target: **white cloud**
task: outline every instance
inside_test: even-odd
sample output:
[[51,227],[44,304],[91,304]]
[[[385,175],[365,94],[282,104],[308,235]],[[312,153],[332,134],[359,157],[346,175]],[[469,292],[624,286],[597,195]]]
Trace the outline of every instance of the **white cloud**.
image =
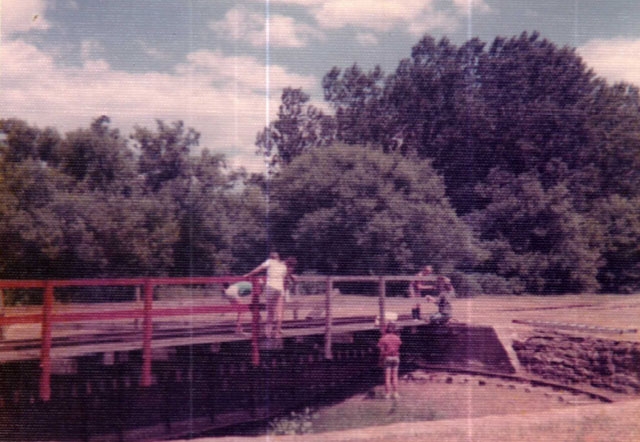
[[593,68],[597,75],[604,77],[611,82],[624,81],[640,86],[640,58],[637,57],[640,52],[640,40],[617,38],[608,40],[600,39],[591,40],[586,44],[578,48],[578,52],[590,68]]
[[454,32],[460,25],[460,17],[451,14],[447,12],[437,11],[430,11],[429,13],[425,13],[422,19],[412,21],[407,24],[407,29],[413,36],[421,36],[425,33],[432,30],[441,30],[445,32]]
[[[154,73],[130,73],[114,70],[102,59],[87,60],[82,67],[59,67],[53,58],[21,40],[4,42],[0,49],[2,63],[0,79],[0,106],[3,110],[3,117],[17,117],[40,127],[52,126],[64,132],[89,125],[92,119],[104,114],[110,117],[113,125],[127,134],[135,124],[155,129],[155,118],[171,121],[181,120],[201,133],[201,147],[209,147],[212,151],[226,153],[231,164],[238,165],[242,162],[250,171],[263,171],[263,164],[254,154],[256,133],[263,128],[267,121],[274,119],[280,100],[280,92],[285,86],[302,87],[306,90],[317,88],[317,80],[312,77],[296,75],[279,66],[271,66],[269,94],[265,82],[265,68],[261,63],[251,57],[228,57],[219,52],[200,51],[189,54],[186,62],[180,65],[170,74]],[[267,100],[270,115],[266,116]]]
[[[291,4],[308,7],[311,6],[317,6],[327,1],[328,0],[271,0],[271,3],[278,4],[276,3],[287,4]],[[256,0],[254,1],[262,3],[263,0]]]
[[436,29],[444,31],[453,31],[458,27],[464,17],[474,12],[484,13],[490,11],[489,7],[484,0],[450,0],[453,9],[446,10],[442,8],[443,3],[432,0],[352,0],[348,1],[340,0],[272,0],[276,3],[293,4],[309,8],[309,12],[315,19],[321,28],[334,29],[352,26],[377,32],[386,32],[394,28],[405,29],[413,34],[421,34],[427,31]]
[[154,59],[162,60],[167,59],[167,55],[158,49],[153,47],[145,42],[141,40],[136,40],[135,44],[142,50],[145,54]]
[[318,40],[324,40],[323,34],[312,27],[308,25],[296,23],[292,17],[280,15],[272,15],[270,18],[270,31],[269,35],[270,43],[280,47],[305,47],[311,39]]
[[315,17],[321,26],[327,28],[339,28],[347,26],[352,26],[379,31],[387,31],[397,24],[404,22],[410,22],[413,18],[423,14],[425,10],[431,10],[433,0],[406,0],[402,2],[395,0],[354,0],[347,2],[339,0],[330,0],[320,3],[314,10]]
[[[222,20],[211,22],[209,26],[217,35],[239,41],[245,41],[256,47],[261,47],[267,44],[266,26],[267,22],[265,15],[247,10],[240,7],[229,10]],[[272,13],[269,17],[269,44],[278,47],[305,47],[311,39],[323,40],[323,34],[308,25],[298,23],[291,17]]]
[[46,9],[46,4],[45,0],[2,0],[0,3],[0,30],[3,36],[10,36],[19,32],[25,32],[33,29],[37,29],[41,30],[49,28],[49,24],[44,17]]
[[233,8],[228,11],[222,20],[216,21],[212,21],[209,26],[217,35],[235,40],[242,40],[250,42],[253,45],[257,45],[261,34],[264,41],[264,17],[256,13],[250,12],[243,8]]
[[360,45],[365,46],[374,46],[378,44],[378,39],[375,34],[371,33],[358,33],[356,36],[356,40]]
[[461,11],[470,14],[474,12],[486,13],[490,11],[489,5],[483,0],[452,0],[455,6]]

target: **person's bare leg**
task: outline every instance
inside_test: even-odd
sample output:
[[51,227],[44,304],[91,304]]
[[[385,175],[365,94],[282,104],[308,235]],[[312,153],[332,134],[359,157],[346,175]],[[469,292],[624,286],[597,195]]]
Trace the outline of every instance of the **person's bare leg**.
[[385,367],[385,397],[387,398],[390,396],[391,392],[391,387],[392,369],[387,367],[386,369]]
[[276,306],[276,300],[273,299],[273,294],[268,293],[267,298],[267,318],[265,330],[267,337],[273,337],[274,329],[273,331],[274,325],[274,321]]
[[281,336],[282,332],[281,330],[282,328],[283,317],[284,307],[284,297],[285,296],[281,295],[277,297],[276,306],[276,333],[275,331],[276,336]]
[[391,386],[393,393],[394,397],[398,397],[399,393],[398,392],[398,367],[394,367],[392,368],[391,369]]

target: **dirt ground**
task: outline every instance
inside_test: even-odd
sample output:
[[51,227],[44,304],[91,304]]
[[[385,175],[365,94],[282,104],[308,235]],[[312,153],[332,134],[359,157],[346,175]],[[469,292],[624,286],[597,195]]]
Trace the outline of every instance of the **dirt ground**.
[[[356,397],[325,412],[325,422],[333,418],[336,431],[298,436],[266,436],[251,438],[220,438],[216,442],[272,440],[276,441],[365,441],[404,442],[433,440],[452,441],[640,441],[640,397],[630,396],[612,404],[595,403],[584,397],[501,381],[489,380],[481,388],[477,378],[463,375],[450,376],[440,375],[440,381],[402,382],[401,397],[396,405],[380,400]],[[567,331],[573,334],[613,340],[639,342],[640,338],[640,295],[567,295],[540,297],[516,296],[488,296],[453,300],[454,320],[461,323],[493,326],[506,348],[515,339],[522,339],[543,323],[545,328]],[[378,314],[379,308],[377,298],[342,295],[334,305],[334,315]],[[419,302],[424,317],[435,311],[435,306],[420,299],[386,298],[385,310],[405,315]],[[378,425],[361,428],[349,428],[346,411],[347,407],[364,407],[361,412],[379,414]],[[326,423],[316,423],[316,430],[321,431],[329,428]],[[452,384],[442,382],[442,376],[452,377]],[[529,325],[522,322],[534,322],[539,325]],[[395,420],[400,415],[402,422]]]
[[261,441],[296,442],[423,442],[427,441],[450,442],[573,442],[631,442],[640,440],[640,425],[637,417],[640,412],[640,400],[611,404],[574,407],[537,412],[455,419],[427,422],[400,423],[377,427],[372,427],[327,433],[292,436],[265,436],[254,438],[229,437],[214,439],[198,439],[197,442],[236,442]]
[[[313,421],[314,433],[295,436],[272,436],[205,438],[195,440],[195,442],[292,442],[296,441],[315,442],[422,442],[426,441],[463,442],[491,441],[510,442],[554,442],[573,441],[629,442],[640,440],[640,424],[637,417],[640,412],[640,399],[629,400],[608,404],[602,404],[583,395],[576,395],[543,387],[532,388],[523,384],[507,383],[490,379],[481,387],[477,382],[479,378],[462,375],[454,376],[452,385],[446,383],[447,374],[437,374],[439,381],[425,383],[401,382],[401,397],[397,402],[357,395],[344,402],[320,411],[317,419]],[[462,386],[465,378],[470,382]]]
[[429,373],[418,371],[406,374],[399,384],[400,399],[396,400],[384,399],[382,386],[363,394],[356,395],[341,403],[318,410],[313,425],[314,432],[345,430],[366,426],[387,425],[402,422],[419,422],[466,418],[470,419],[490,415],[499,415],[520,414],[585,405],[593,405],[601,402],[585,394],[562,391],[543,386],[534,386],[524,382],[507,381],[497,378],[464,374],[452,374],[444,372]]
[[[512,321],[540,321],[625,330],[636,329],[635,333],[614,334],[611,330],[603,331],[593,330],[588,332],[589,336],[613,339],[622,339],[635,342],[640,341],[640,335],[637,331],[640,327],[640,294],[632,295],[598,295],[586,294],[580,295],[546,296],[542,297],[524,296],[482,296],[471,298],[457,298],[452,300],[454,319],[459,322],[475,325],[486,325],[503,330],[509,330],[514,333],[530,331],[532,326],[515,323]],[[377,314],[378,310],[377,298],[365,298],[357,296],[342,295],[339,300],[338,314]],[[427,302],[422,298],[386,298],[385,303],[386,310],[402,314],[410,314],[412,308],[419,302],[423,318],[436,311],[435,305]]]

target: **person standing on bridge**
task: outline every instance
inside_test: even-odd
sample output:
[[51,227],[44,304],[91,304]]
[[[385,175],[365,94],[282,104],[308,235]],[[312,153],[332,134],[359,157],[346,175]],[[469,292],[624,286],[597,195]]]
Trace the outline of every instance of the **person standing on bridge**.
[[385,398],[391,397],[395,399],[399,398],[398,387],[398,374],[400,359],[400,349],[402,342],[400,338],[396,333],[396,328],[394,322],[389,322],[386,327],[386,332],[380,339],[377,345],[380,351],[380,358],[385,370]]
[[411,282],[408,289],[409,297],[414,297],[425,296],[429,293],[435,292],[436,288],[436,278],[433,274],[433,267],[427,264],[416,276],[421,278],[421,280],[416,280]]
[[275,251],[270,253],[269,258],[250,272],[243,276],[249,277],[262,272],[266,272],[266,290],[265,288],[267,307],[267,312],[266,335],[271,338],[281,337],[281,332],[284,304],[285,281],[288,271],[287,265],[281,260],[279,254]]

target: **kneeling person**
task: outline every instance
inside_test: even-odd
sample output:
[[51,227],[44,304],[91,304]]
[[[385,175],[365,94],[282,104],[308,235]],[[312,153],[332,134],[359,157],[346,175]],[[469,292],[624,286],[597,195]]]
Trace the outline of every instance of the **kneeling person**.
[[[234,306],[240,304],[240,299],[247,296],[251,295],[253,288],[252,283],[247,281],[241,281],[233,284],[225,283],[223,285],[223,297],[228,301]],[[241,318],[242,312],[238,311],[237,315],[236,326],[236,333],[243,333]]]
[[436,303],[439,311],[430,317],[430,323],[438,325],[444,325],[452,318],[452,306],[448,298],[455,296],[455,291],[451,283],[448,278],[440,277],[439,280],[439,294],[437,298],[427,297],[427,301]]

